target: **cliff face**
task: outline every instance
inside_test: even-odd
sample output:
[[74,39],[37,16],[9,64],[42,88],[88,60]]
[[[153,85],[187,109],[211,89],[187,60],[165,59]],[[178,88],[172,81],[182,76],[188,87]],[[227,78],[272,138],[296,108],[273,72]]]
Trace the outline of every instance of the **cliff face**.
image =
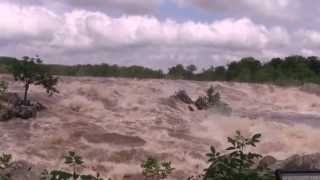
[[[311,93],[307,87],[282,88],[270,85],[263,85],[219,82],[206,82],[159,80],[144,80],[109,78],[77,78],[63,77],[59,86],[60,94],[48,97],[40,87],[32,87],[30,97],[45,105],[48,109],[40,112],[36,118],[29,120],[14,119],[8,122],[0,122],[0,151],[12,153],[16,160],[28,160],[39,166],[50,167],[60,167],[64,162],[60,159],[68,150],[74,150],[81,154],[87,162],[88,167],[99,171],[104,175],[110,175],[115,179],[122,179],[122,174],[136,174],[140,172],[140,163],[148,156],[154,156],[164,160],[170,160],[176,169],[174,177],[178,179],[194,173],[199,173],[207,166],[205,155],[211,144],[220,149],[225,147],[226,137],[232,135],[235,130],[241,130],[244,134],[263,133],[263,138],[257,149],[260,153],[282,159],[294,154],[309,153],[317,152],[320,146],[317,140],[320,134],[320,97]],[[177,90],[185,89],[194,101],[200,94],[202,96],[212,84],[220,92],[222,100],[230,105],[232,109],[232,115],[228,116],[222,115],[213,110],[191,111],[187,105],[171,97]],[[11,82],[9,90],[13,92],[22,93],[21,84]],[[5,76],[0,76],[1,79],[12,80]]]

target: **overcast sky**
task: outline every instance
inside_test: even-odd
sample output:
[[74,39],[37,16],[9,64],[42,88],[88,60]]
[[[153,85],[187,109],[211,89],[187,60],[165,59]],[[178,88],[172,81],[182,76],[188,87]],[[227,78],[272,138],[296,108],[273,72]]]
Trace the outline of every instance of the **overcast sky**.
[[201,67],[206,67],[212,65],[222,65],[242,57],[252,56],[263,59],[278,56],[282,57],[288,55],[299,54],[308,56],[319,55],[320,41],[320,1],[316,0],[53,0],[0,0],[0,56],[12,56],[16,57],[40,55],[47,63],[71,64],[104,63],[126,65],[142,65],[155,68],[165,68],[179,63],[184,64],[195,64]]

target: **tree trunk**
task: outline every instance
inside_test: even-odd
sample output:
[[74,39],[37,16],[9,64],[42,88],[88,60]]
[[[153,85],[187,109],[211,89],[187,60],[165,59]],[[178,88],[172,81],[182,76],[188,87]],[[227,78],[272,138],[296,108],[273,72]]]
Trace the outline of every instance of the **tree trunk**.
[[28,96],[29,84],[30,86],[29,82],[26,82],[25,86],[24,99],[24,104],[27,105],[28,103],[27,94]]

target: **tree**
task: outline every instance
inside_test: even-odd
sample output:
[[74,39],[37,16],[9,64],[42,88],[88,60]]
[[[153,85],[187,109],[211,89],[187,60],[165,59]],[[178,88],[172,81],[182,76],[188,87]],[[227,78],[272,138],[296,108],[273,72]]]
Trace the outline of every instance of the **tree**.
[[180,79],[184,79],[188,71],[185,68],[182,64],[179,64],[175,66],[168,69],[168,75],[173,78]]
[[191,64],[192,65],[188,65],[186,68],[185,77],[187,79],[193,79],[194,75],[194,73],[197,69],[197,67],[195,65]]
[[187,71],[192,72],[190,73],[194,73],[197,69],[197,68],[194,64],[190,64],[192,65],[189,65],[186,67]]
[[32,85],[39,85],[46,89],[46,91],[50,96],[54,93],[58,93],[56,86],[58,82],[58,78],[51,75],[48,71],[42,64],[42,60],[37,56],[34,58],[30,58],[26,56],[21,60],[17,61],[11,65],[10,70],[10,71],[14,77],[15,81],[20,81],[24,83],[24,98],[23,103],[27,105],[28,103],[28,92],[31,84]]

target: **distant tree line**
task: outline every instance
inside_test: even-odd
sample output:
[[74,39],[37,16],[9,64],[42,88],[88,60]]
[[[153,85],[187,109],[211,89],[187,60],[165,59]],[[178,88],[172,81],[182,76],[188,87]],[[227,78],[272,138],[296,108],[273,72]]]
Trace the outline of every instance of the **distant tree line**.
[[[108,77],[123,77],[146,78],[158,78],[179,79],[205,81],[232,81],[241,82],[264,83],[273,83],[285,85],[288,84],[299,84],[309,82],[316,83],[320,83],[320,59],[314,56],[310,57],[307,57],[295,55],[284,58],[274,58],[264,63],[252,57],[243,58],[242,60],[232,62],[225,66],[210,67],[206,69],[198,70],[195,65],[190,65],[186,66],[179,64],[169,68],[167,74],[161,70],[156,70],[140,66],[132,66],[126,67],[115,65],[104,64],[94,65],[75,65],[71,66],[63,65],[55,65],[47,64],[45,65],[52,74],[67,76],[85,76]],[[0,57],[0,73],[7,73],[7,67],[12,63],[19,60],[11,57]]]

